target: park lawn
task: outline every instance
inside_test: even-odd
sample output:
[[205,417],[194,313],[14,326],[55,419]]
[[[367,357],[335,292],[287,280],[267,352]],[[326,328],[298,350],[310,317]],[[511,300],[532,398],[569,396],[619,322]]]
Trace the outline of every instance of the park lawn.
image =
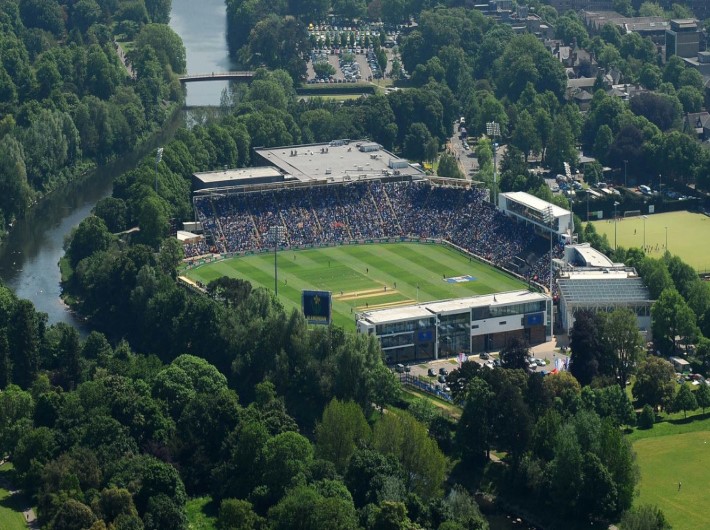
[[[645,221],[645,237],[646,245],[654,248],[648,255],[655,258],[662,256],[665,250],[666,232],[667,227],[669,252],[677,256],[700,272],[710,271],[710,245],[706,242],[710,241],[710,217],[701,214],[684,211],[676,212],[648,215]],[[644,218],[639,217],[620,218],[616,225],[617,245],[625,248],[636,247],[642,247],[644,243]],[[601,220],[592,222],[598,233],[607,235],[608,240],[612,248],[614,247],[614,231],[615,223],[611,220]]]
[[[665,436],[650,437],[638,440],[633,445],[641,473],[641,480],[639,486],[639,496],[636,500],[636,505],[645,504],[655,504],[663,511],[674,530],[694,530],[708,527],[707,507],[710,503],[710,490],[707,486],[707,477],[710,464],[710,431],[704,430]],[[682,485],[679,491],[678,485],[680,481]]]
[[[353,327],[355,312],[369,309],[395,307],[405,304],[471,296],[527,288],[525,283],[488,265],[442,245],[410,243],[352,245],[293,251],[278,252],[278,275],[280,300],[288,310],[301,307],[301,290],[324,290],[333,292],[333,320],[336,325]],[[236,277],[250,281],[254,287],[274,288],[274,253],[263,253],[205,264],[184,272],[190,279],[207,283],[222,276]],[[472,275],[476,280],[460,283],[448,283],[445,278]]]
[[214,502],[210,496],[204,496],[202,497],[192,498],[187,501],[185,509],[188,521],[188,530],[217,530],[217,509]]
[[0,467],[0,497],[0,528],[3,530],[27,530],[27,524],[23,514],[24,500],[18,495],[10,496],[9,491],[3,486],[10,480],[12,472],[12,464],[5,464]]

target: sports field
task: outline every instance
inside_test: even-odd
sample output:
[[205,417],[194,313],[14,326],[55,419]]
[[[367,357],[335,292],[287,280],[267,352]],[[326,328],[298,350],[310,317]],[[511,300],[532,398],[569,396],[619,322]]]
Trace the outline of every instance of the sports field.
[[[394,307],[411,303],[469,296],[526,288],[525,283],[496,269],[442,245],[406,243],[331,247],[327,248],[279,252],[278,257],[279,296],[286,309],[301,307],[301,290],[308,289],[333,291],[333,322],[339,325],[351,327],[354,322],[354,313],[362,310]],[[188,277],[206,284],[222,276],[238,277],[249,280],[254,287],[262,286],[271,290],[274,286],[274,259],[273,252],[225,260],[200,266],[183,273]]]
[[641,472],[640,493],[634,504],[654,504],[661,508],[674,530],[694,530],[710,527],[710,517],[707,512],[707,507],[710,502],[710,490],[707,486],[710,463],[710,432],[706,430],[680,434],[647,438],[636,441],[633,445]]
[[[645,231],[643,217],[620,218],[616,224],[617,245],[626,248],[643,246],[645,233],[645,244],[649,248],[648,255],[656,258],[662,256],[665,251],[667,226],[667,233],[668,249],[672,254],[677,255],[700,272],[710,271],[710,217],[700,214],[683,211],[648,215],[645,221]],[[592,221],[598,233],[606,234],[612,249],[614,246],[614,224],[613,220]]]

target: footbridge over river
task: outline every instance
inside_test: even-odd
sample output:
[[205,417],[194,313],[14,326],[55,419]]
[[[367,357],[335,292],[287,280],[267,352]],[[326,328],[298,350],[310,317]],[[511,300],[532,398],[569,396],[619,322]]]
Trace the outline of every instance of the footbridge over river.
[[256,73],[252,71],[232,71],[230,72],[215,72],[199,74],[193,74],[180,76],[179,79],[181,83],[212,81],[235,81],[250,82]]

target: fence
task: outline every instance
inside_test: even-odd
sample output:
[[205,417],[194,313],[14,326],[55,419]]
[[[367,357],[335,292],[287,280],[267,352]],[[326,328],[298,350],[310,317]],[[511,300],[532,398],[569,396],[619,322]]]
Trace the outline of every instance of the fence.
[[417,389],[437,397],[450,403],[453,403],[453,399],[450,394],[438,388],[433,384],[427,381],[421,379],[408,373],[401,373],[399,376],[400,383]]

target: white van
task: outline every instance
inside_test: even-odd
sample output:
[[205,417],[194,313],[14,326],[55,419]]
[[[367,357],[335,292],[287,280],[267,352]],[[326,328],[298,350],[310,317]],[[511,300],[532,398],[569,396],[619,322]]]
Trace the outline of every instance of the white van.
[[645,195],[652,195],[652,192],[650,187],[646,185],[640,185],[639,187],[639,191]]

